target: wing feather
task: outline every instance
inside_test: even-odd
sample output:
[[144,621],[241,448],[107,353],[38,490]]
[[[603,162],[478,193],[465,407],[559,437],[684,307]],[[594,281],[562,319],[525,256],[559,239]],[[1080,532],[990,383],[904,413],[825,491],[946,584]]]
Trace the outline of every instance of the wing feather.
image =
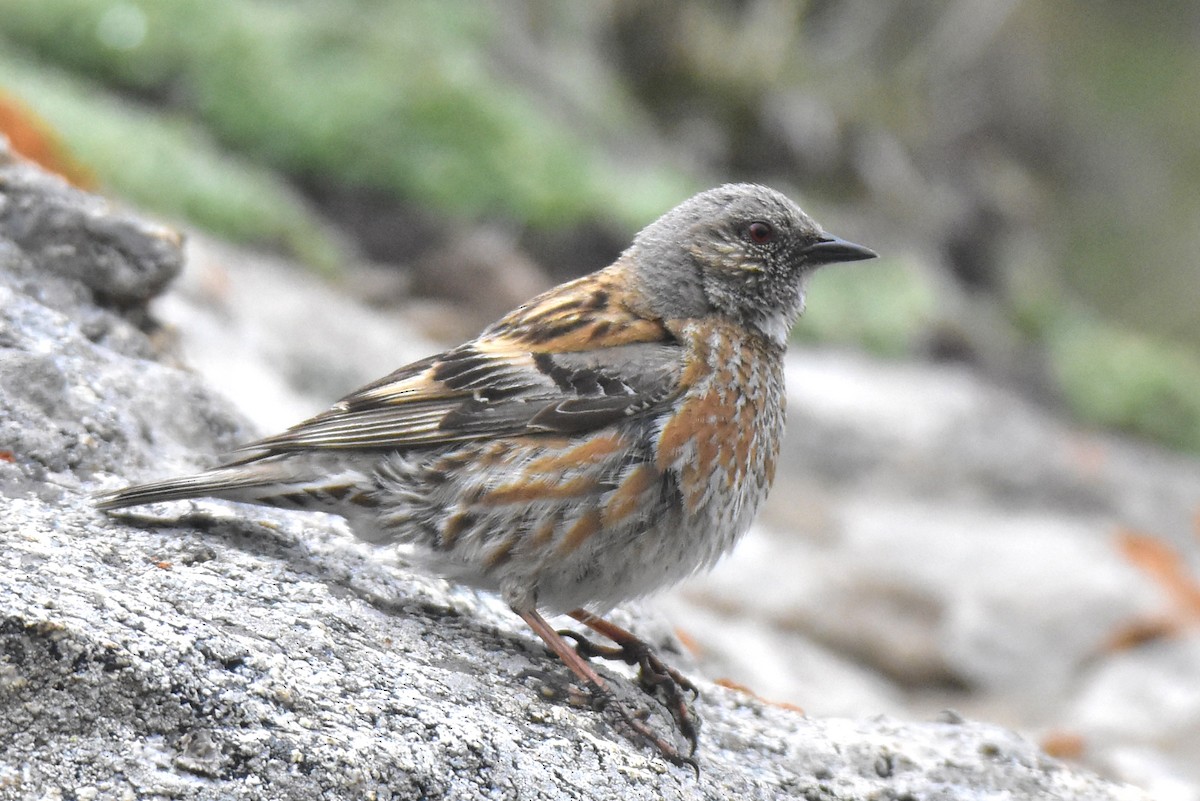
[[327,411],[278,434],[245,446],[240,463],[283,452],[305,449],[400,449],[439,445],[475,439],[589,431],[660,407],[678,395],[682,363],[682,350],[662,321],[646,318],[614,302],[621,276],[611,269],[552,290],[499,321],[474,341],[407,366],[346,396]]

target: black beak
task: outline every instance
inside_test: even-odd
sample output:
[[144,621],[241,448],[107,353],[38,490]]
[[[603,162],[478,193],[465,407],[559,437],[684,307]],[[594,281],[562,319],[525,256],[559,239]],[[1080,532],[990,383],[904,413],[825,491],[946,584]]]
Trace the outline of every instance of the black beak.
[[814,267],[826,264],[855,261],[876,258],[877,254],[870,249],[830,235],[826,235],[822,239],[803,249],[804,264],[808,267]]

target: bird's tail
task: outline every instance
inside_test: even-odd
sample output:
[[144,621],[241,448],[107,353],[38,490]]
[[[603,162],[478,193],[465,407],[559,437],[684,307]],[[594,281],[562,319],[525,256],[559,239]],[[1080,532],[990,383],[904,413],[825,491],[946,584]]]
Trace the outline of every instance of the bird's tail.
[[367,508],[373,501],[364,490],[363,474],[336,470],[315,471],[307,465],[284,459],[220,467],[198,474],[135,485],[94,495],[93,502],[100,510],[111,510],[157,502],[209,497],[286,508],[320,511],[340,511],[332,508],[345,503]]

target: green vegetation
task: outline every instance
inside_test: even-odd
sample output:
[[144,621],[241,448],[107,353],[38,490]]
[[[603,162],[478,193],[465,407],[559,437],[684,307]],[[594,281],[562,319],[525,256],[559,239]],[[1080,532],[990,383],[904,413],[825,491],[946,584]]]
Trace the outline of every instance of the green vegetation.
[[808,308],[797,323],[794,336],[801,340],[860,345],[880,355],[896,357],[915,352],[922,334],[936,314],[937,293],[916,264],[882,260],[838,266],[817,272],[810,284]]
[[1190,351],[1102,323],[1092,315],[1075,312],[1063,316],[1048,339],[1048,349],[1056,376],[1070,406],[1084,420],[1096,425],[1118,428],[1154,438],[1178,448],[1200,452],[1200,360]]
[[277,174],[215,146],[205,130],[182,117],[166,115],[121,100],[77,78],[0,56],[0,75],[4,75],[3,88],[17,96],[49,122],[64,139],[72,153],[98,176],[104,189],[156,213],[217,232],[235,241],[274,245],[323,270],[335,270],[345,253],[328,227]]
[[[0,32],[22,50],[138,94],[156,98],[202,124],[223,145],[290,174],[390,192],[457,215],[471,217],[502,209],[514,219],[540,227],[600,217],[631,224],[645,219],[645,210],[665,208],[693,186],[682,176],[666,170],[622,167],[589,138],[558,121],[536,94],[498,71],[490,55],[497,7],[424,1],[411,2],[279,3],[262,0],[175,0],[171,2],[107,4],[83,0],[44,0],[38,3],[0,2]],[[623,121],[612,114],[623,106],[598,99],[592,118],[599,133]],[[594,95],[602,95],[605,87],[582,85]]]

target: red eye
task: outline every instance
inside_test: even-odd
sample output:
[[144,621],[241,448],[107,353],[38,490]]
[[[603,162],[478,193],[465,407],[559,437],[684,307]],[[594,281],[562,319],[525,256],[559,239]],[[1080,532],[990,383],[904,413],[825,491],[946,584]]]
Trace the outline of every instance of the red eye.
[[749,237],[752,242],[759,245],[763,245],[770,242],[774,239],[775,233],[774,229],[769,223],[762,221],[754,221],[748,226],[747,231]]

